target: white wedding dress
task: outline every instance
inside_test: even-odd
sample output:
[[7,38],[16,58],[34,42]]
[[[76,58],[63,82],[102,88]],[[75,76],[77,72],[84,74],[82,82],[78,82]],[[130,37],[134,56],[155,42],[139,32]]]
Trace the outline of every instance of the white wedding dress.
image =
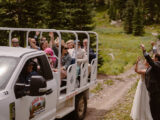
[[133,120],[153,120],[151,115],[149,103],[149,99],[148,92],[145,85],[144,78],[145,77],[141,77],[141,79],[139,80],[135,95],[134,97],[133,104],[130,116],[131,116]]

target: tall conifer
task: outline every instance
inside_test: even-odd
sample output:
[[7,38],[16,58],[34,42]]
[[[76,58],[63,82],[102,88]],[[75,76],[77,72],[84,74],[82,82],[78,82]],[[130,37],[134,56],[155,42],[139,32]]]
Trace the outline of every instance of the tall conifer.
[[71,21],[72,19],[72,28],[76,30],[92,30],[94,27],[94,23],[93,19],[94,15],[93,13],[94,9],[93,4],[94,6],[93,0],[73,0],[72,3],[73,3],[72,6]]
[[[12,0],[14,1],[2,0],[4,1],[0,1],[0,18],[1,18],[0,22],[0,26],[9,27],[28,28],[35,28],[40,27],[44,24],[45,18],[45,11],[44,13],[45,7],[45,1],[41,0],[36,1],[32,0]],[[20,42],[21,46],[24,46],[25,43],[24,42],[25,35],[24,33],[20,33]]]
[[116,5],[115,7],[114,2],[111,1],[109,6],[108,13],[110,20],[116,20]]
[[134,13],[134,8],[135,6],[133,0],[128,0],[126,4],[126,8],[124,14],[124,18],[125,16],[124,21],[124,29],[127,34],[131,34],[133,30],[132,22]]
[[144,31],[144,25],[143,16],[143,12],[141,8],[139,7],[137,7],[134,12],[133,20],[132,25],[133,23],[133,35],[139,36],[143,35]]

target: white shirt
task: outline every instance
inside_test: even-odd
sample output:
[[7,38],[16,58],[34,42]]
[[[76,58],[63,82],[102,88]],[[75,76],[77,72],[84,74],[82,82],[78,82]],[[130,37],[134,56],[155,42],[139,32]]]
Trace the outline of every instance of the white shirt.
[[[88,58],[87,60],[87,55],[84,49],[80,48],[77,49],[77,61],[78,63],[87,62]],[[69,49],[68,51],[71,57],[74,58],[75,58],[76,52],[76,51],[73,47],[73,49]]]

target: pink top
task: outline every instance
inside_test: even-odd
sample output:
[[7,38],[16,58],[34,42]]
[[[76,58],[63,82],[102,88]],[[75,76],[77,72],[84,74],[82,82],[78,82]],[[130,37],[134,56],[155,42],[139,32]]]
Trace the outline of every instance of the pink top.
[[56,62],[56,57],[54,57],[53,50],[51,48],[47,48],[43,51],[48,55],[49,55],[49,58],[53,64],[54,63]]

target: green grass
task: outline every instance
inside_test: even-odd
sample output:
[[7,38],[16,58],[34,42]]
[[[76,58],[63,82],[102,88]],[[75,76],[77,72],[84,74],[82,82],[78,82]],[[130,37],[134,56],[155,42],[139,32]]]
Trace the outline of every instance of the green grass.
[[98,83],[96,87],[90,91],[93,93],[97,93],[102,90],[103,90],[103,87],[101,83]]
[[[116,75],[123,72],[131,67],[135,62],[138,56],[142,56],[142,53],[140,49],[140,44],[142,43],[146,45],[148,51],[149,50],[151,49],[150,42],[151,40],[155,41],[156,39],[153,35],[152,37],[151,31],[153,32],[157,32],[157,31],[160,27],[156,26],[147,26],[145,30],[146,31],[145,35],[140,37],[138,36],[129,35],[125,34],[122,26],[116,27],[109,24],[108,16],[106,11],[98,11],[100,12],[96,13],[95,21],[97,24],[95,30],[99,35],[99,42],[100,44],[99,49],[101,54],[102,54],[104,61],[104,65],[101,66],[99,70],[100,73],[103,73],[111,75]],[[114,58],[113,60],[111,56],[111,55],[108,54],[113,54]]]
[[124,100],[113,109],[106,114],[104,118],[100,119],[103,120],[131,120],[130,115],[131,110],[132,106],[133,99],[136,89],[137,84],[138,82],[129,90],[129,91],[127,95],[125,96]]
[[119,77],[117,78],[116,79],[116,80],[123,81],[123,78]]
[[110,86],[114,84],[114,81],[110,79],[108,80],[107,80],[103,83]]

